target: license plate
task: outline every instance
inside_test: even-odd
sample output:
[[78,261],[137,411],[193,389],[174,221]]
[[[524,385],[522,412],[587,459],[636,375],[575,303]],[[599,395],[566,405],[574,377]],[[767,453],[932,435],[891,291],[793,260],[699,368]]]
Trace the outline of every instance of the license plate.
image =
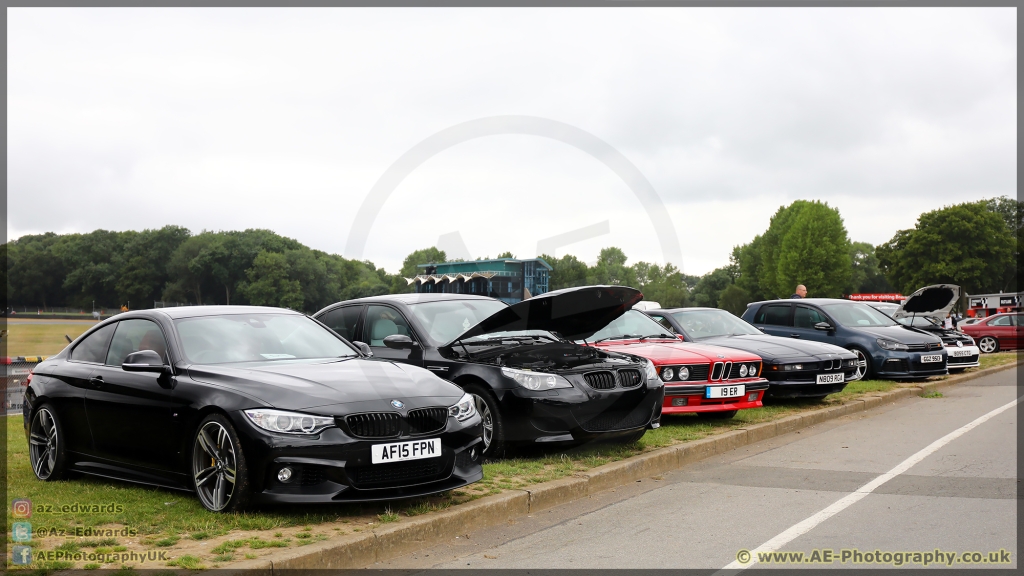
[[371,445],[371,464],[377,464],[438,457],[442,455],[440,438],[430,439],[385,444]]
[[974,355],[976,352],[970,349],[955,349],[948,352],[949,356],[956,357],[968,357]]
[[745,385],[734,385],[732,386],[710,386],[706,388],[706,398],[729,398],[738,396],[742,396],[745,392]]
[[929,363],[942,362],[942,355],[924,355],[920,358],[922,363]]
[[844,374],[840,372],[841,373],[823,374],[818,374],[816,377],[816,384],[825,384],[844,383]]

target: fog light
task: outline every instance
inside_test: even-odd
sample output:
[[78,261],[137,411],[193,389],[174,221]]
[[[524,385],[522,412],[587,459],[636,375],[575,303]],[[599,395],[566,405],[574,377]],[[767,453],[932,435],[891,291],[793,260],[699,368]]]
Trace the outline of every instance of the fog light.
[[293,473],[292,468],[286,467],[281,469],[278,473],[277,477],[280,482],[285,483],[289,483],[292,479]]
[[689,400],[685,397],[680,397],[682,398],[673,398],[672,401],[671,405],[674,407],[681,406],[686,406],[688,401]]
[[474,447],[470,449],[469,454],[469,458],[473,461],[477,460],[477,456],[476,447]]
[[757,400],[758,395],[757,391],[752,393],[748,394],[747,399],[748,402],[752,402]]

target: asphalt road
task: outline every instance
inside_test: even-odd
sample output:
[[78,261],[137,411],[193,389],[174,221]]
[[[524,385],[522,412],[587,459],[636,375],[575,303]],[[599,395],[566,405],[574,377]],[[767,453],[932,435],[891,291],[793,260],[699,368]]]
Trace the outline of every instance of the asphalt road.
[[[740,550],[754,550],[782,534],[791,540],[774,550],[810,554],[816,549],[870,552],[922,552],[919,558],[908,557],[904,567],[921,567],[927,551],[959,554],[951,566],[933,559],[929,567],[965,568],[960,553],[1009,551],[1011,563],[990,567],[1017,568],[1017,472],[1016,443],[1017,405],[985,420],[917,461],[905,461],[951,433],[1019,397],[1014,369],[941,390],[943,398],[912,398],[736,450],[668,474],[531,515],[512,524],[468,533],[448,542],[371,566],[375,568],[684,568],[722,569],[735,561]],[[761,562],[757,568],[884,568],[889,564],[841,562],[841,557],[829,563]],[[907,468],[865,495],[852,493],[903,463]],[[852,494],[855,501],[822,521],[819,513]],[[807,531],[793,538],[793,527],[803,522]]]

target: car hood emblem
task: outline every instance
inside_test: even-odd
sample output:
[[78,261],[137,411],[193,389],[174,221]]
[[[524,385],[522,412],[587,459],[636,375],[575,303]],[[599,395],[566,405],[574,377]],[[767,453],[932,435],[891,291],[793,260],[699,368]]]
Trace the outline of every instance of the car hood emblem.
[[405,406],[404,403],[398,400],[392,400],[390,403],[394,408],[399,409],[403,408]]
[[956,344],[957,344],[958,347],[963,347],[963,342],[958,340]]
[[725,355],[719,354],[716,356],[720,359],[724,359],[726,357],[724,356]]

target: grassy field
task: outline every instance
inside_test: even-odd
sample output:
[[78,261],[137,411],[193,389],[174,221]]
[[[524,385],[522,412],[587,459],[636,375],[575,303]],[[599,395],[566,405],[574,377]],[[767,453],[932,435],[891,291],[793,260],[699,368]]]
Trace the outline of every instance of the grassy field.
[[58,353],[66,346],[67,342],[64,336],[68,335],[73,339],[79,336],[96,323],[94,320],[57,320],[41,318],[9,318],[7,322],[8,334],[5,338],[7,346],[7,356],[15,357],[20,356],[48,356]]
[[[523,453],[514,458],[485,462],[483,480],[466,488],[433,497],[378,505],[279,506],[240,514],[219,515],[206,512],[192,494],[87,477],[57,482],[40,482],[35,479],[28,464],[27,447],[20,417],[7,417],[8,447],[8,493],[11,498],[30,498],[37,512],[33,514],[33,550],[62,550],[104,554],[153,551],[167,553],[166,559],[134,566],[145,569],[171,565],[183,568],[213,568],[223,564],[268,553],[272,548],[301,546],[337,535],[363,531],[382,523],[393,522],[484,496],[567,476],[660,447],[693,440],[755,423],[778,419],[791,414],[837,404],[864,395],[914,384],[888,381],[851,382],[843,392],[819,401],[788,401],[741,412],[731,421],[707,421],[692,415],[664,417],[661,428],[649,432],[633,445],[596,444],[570,450]],[[106,562],[102,559],[65,562],[34,563],[34,569],[51,569],[91,567],[117,568],[122,561]],[[98,512],[43,512],[46,506],[75,504],[88,505],[120,504],[121,510]],[[130,530],[129,535],[67,537],[71,533],[87,529]],[[1017,361],[1017,353],[1010,352],[984,356],[986,367]],[[8,521],[15,520],[8,507]]]

